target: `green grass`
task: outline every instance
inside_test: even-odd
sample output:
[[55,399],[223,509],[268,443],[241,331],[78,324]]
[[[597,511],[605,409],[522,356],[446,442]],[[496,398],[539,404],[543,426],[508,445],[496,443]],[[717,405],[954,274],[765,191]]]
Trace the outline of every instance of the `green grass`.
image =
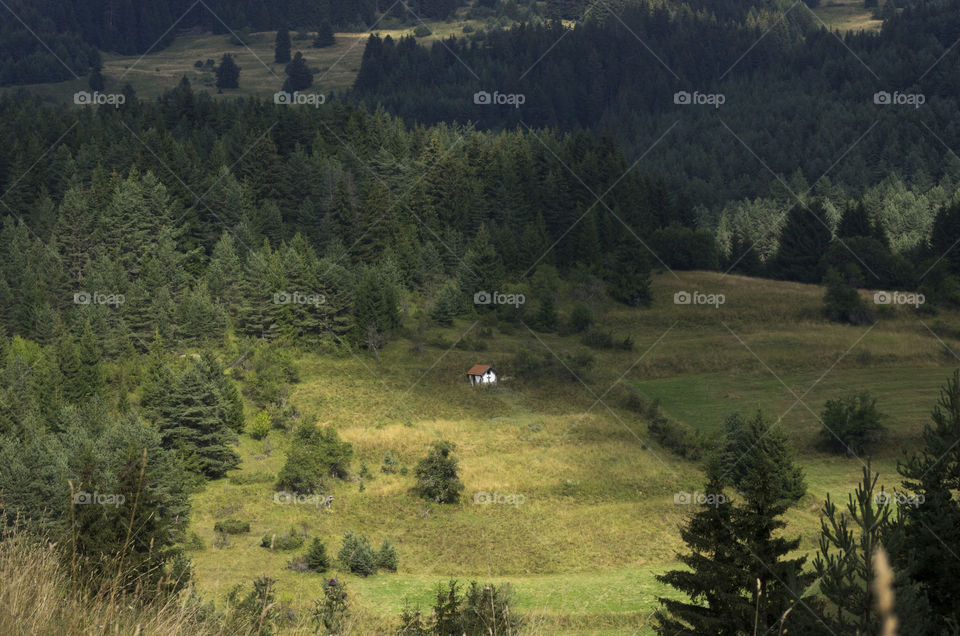
[[[956,324],[957,314],[921,318],[945,340],[942,345],[909,310],[882,312],[875,328],[834,325],[819,319],[822,288],[698,272],[654,277],[655,307],[637,311],[610,304],[595,307],[604,326],[635,339],[635,351],[595,351],[595,365],[578,381],[521,382],[511,378],[494,389],[474,389],[464,381],[465,370],[477,362],[492,362],[509,378],[511,355],[521,346],[571,353],[585,349],[574,336],[529,333],[523,326],[496,328],[481,352],[429,345],[418,355],[401,334],[382,353],[379,365],[369,356],[303,354],[292,402],[308,417],[334,426],[355,447],[354,475],[363,461],[373,474],[360,492],[358,480],[333,483],[331,509],[273,503],[273,483],[235,485],[220,479],[194,497],[191,525],[208,547],[192,553],[200,590],[220,603],[232,586],[266,573],[277,578],[280,598],[304,608],[320,596],[322,576],[285,569],[293,553],[272,553],[258,545],[262,535],[296,526],[326,542],[329,554],[336,554],[346,529],[366,533],[376,547],[387,537],[398,547],[400,571],[363,579],[342,573],[354,597],[362,632],[388,630],[406,598],[428,610],[436,584],[451,578],[512,583],[519,608],[529,614],[534,633],[648,633],[657,595],[672,594],[653,578],[676,565],[675,554],[681,547],[676,526],[688,511],[672,502],[675,491],[703,489],[699,466],[677,458],[647,439],[645,419],[620,407],[617,388],[595,401],[619,381],[660,400],[667,415],[704,431],[716,432],[729,412],[761,410],[787,432],[807,473],[808,494],[788,515],[788,533],[801,535],[803,552],[816,549],[819,510],[828,491],[843,500],[859,479],[860,461],[826,454],[816,443],[817,419],[777,380],[778,376],[817,414],[826,400],[860,388],[872,390],[889,419],[891,438],[873,458],[888,488],[898,483],[894,467],[902,449],[911,447],[956,359],[948,358],[943,345],[960,352],[960,345],[942,325]],[[461,504],[442,506],[421,501],[411,491],[413,477],[379,472],[388,449],[410,471],[433,439],[455,441],[466,488]],[[276,430],[265,440],[241,439],[242,473],[277,473],[283,461],[286,435]],[[728,302],[717,309],[673,305],[671,296],[681,289],[725,293]],[[214,522],[229,517],[251,522],[250,534],[231,536],[225,548],[212,547]],[[522,505],[474,505],[477,491],[523,494]],[[433,330],[427,341],[455,342],[474,322],[462,321],[453,328]]]

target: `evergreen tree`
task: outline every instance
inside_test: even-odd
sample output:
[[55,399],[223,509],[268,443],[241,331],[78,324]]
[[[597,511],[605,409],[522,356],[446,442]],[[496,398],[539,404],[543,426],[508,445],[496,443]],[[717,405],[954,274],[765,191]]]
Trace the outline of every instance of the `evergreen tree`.
[[[693,575],[685,571],[670,572],[661,579],[690,595],[692,604],[660,599],[665,609],[658,616],[660,633],[709,633],[732,634],[778,631],[809,633],[822,622],[812,608],[813,600],[803,596],[813,577],[803,572],[804,557],[791,559],[786,556],[797,549],[800,540],[780,537],[785,524],[781,517],[802,494],[802,471],[794,465],[782,434],[770,433],[759,415],[748,423],[728,418],[726,439],[718,459],[708,472],[710,489],[717,490],[728,484],[737,488],[739,503],[725,508],[720,503],[714,512],[697,513],[684,529],[685,538],[692,549],[692,554],[682,559],[695,569]],[[736,463],[730,462],[730,449],[735,446],[742,451]],[[700,604],[702,600],[717,612],[708,614]]]
[[210,353],[205,353],[196,360],[179,376],[161,399],[157,411],[157,422],[164,448],[175,450],[184,460],[186,465],[191,471],[211,479],[223,477],[228,469],[235,468],[239,463],[239,457],[230,445],[236,438],[237,417],[243,413],[238,409],[239,401],[236,392],[231,396],[224,386],[223,369]]
[[105,88],[105,81],[101,71],[102,70],[100,66],[96,66],[90,73],[88,79],[88,87],[93,92],[102,92]]
[[807,206],[800,204],[795,205],[787,215],[787,222],[780,234],[780,245],[773,263],[773,271],[779,278],[807,283],[819,283],[825,273],[821,269],[820,261],[830,245],[831,235],[822,202],[818,202]]
[[741,567],[745,556],[734,530],[732,512],[733,504],[724,494],[725,485],[720,464],[712,460],[708,466],[705,492],[716,497],[717,505],[704,505],[681,526],[680,535],[690,552],[677,557],[689,569],[671,571],[657,577],[658,581],[686,594],[691,602],[660,597],[659,602],[663,607],[656,612],[657,630],[659,634],[715,634],[719,636],[739,636],[753,619],[753,610],[743,593],[744,577]]
[[274,63],[281,64],[287,64],[291,59],[291,51],[292,45],[290,35],[288,29],[281,29],[276,33],[274,52]]
[[[889,494],[876,489],[879,474],[871,472],[869,461],[855,492],[849,496],[845,511],[838,508],[828,495],[821,514],[820,548],[813,564],[817,576],[820,593],[827,601],[823,610],[823,618],[829,629],[838,634],[881,634],[880,622],[871,585],[876,577],[873,558],[876,551],[883,546],[893,524]],[[917,611],[916,600],[918,592],[915,585],[900,576],[895,590],[896,614],[900,622],[901,633],[919,634],[928,633],[926,612]]]
[[415,471],[417,482],[416,488],[421,497],[440,503],[457,503],[464,487],[458,476],[459,463],[454,454],[455,444],[445,441],[434,441],[427,455],[418,462]]
[[320,24],[312,46],[315,48],[326,48],[334,45],[336,41],[334,32],[332,26],[328,21],[325,21]]
[[241,69],[236,63],[233,56],[229,53],[225,53],[222,58],[220,64],[215,71],[216,77],[216,85],[218,89],[235,89],[239,87],[239,78]]
[[285,70],[287,77],[282,88],[286,92],[291,93],[304,90],[310,88],[313,84],[313,73],[307,65],[306,61],[301,52],[299,50],[292,60],[286,65]]
[[898,472],[902,476],[905,491],[923,504],[899,506],[900,517],[897,529],[900,550],[890,550],[895,560],[894,568],[906,571],[912,580],[920,585],[929,602],[937,631],[944,633],[960,625],[960,608],[956,601],[960,594],[960,580],[952,563],[944,557],[944,549],[960,555],[960,472],[960,371],[955,371],[941,392],[938,402],[931,415],[932,423],[925,426],[922,434],[923,444],[921,451],[898,463]]

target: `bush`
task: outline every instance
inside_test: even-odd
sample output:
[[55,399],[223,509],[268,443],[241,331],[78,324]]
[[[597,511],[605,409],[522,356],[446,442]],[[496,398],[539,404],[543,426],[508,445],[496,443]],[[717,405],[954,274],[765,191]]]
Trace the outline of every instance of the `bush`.
[[339,478],[346,478],[348,465],[353,452],[351,444],[341,441],[335,429],[328,427],[320,428],[311,423],[304,423],[298,427],[291,442],[286,461],[278,476],[277,488],[301,494],[312,494],[322,487],[324,477],[328,475]]
[[597,330],[591,330],[581,336],[581,343],[592,348],[601,349],[612,349],[614,346],[614,340],[611,333]]
[[326,551],[325,544],[318,538],[314,538],[306,555],[306,561],[308,568],[316,572],[324,572],[330,568],[330,561]]
[[858,394],[827,401],[821,416],[824,426],[820,432],[821,438],[825,445],[836,452],[851,455],[858,455],[885,437],[886,429],[882,423],[883,416],[876,407],[876,399],[865,391]]
[[261,410],[255,417],[253,422],[250,425],[248,431],[250,435],[253,439],[260,440],[264,439],[269,433],[272,427],[272,423],[269,414],[266,410]]
[[422,24],[417,26],[414,30],[414,36],[418,38],[430,36],[433,32],[425,25]]
[[383,463],[381,467],[381,471],[386,474],[393,474],[398,471],[400,464],[399,460],[392,455],[390,451],[387,451],[384,456]]
[[226,520],[216,522],[214,526],[214,531],[217,533],[230,534],[240,534],[250,532],[250,523],[236,519],[228,519]]
[[378,568],[393,572],[397,572],[398,562],[398,557],[394,547],[386,538],[376,554],[376,564]]
[[593,311],[584,303],[577,303],[573,308],[568,319],[568,330],[572,333],[582,333],[591,327],[594,323],[595,319]]
[[873,318],[859,294],[857,289],[834,269],[829,269],[824,279],[826,290],[824,297],[824,313],[829,320],[847,323],[855,325],[872,322]]
[[418,462],[415,472],[417,481],[416,490],[421,497],[440,503],[457,503],[464,486],[458,477],[458,461],[454,455],[455,445],[445,441],[437,441],[432,444],[427,456]]
[[377,568],[377,557],[371,548],[367,537],[347,531],[342,539],[342,546],[337,556],[337,560],[344,569],[361,576],[368,576],[374,574]]
[[659,443],[673,452],[684,458],[692,460],[699,460],[703,455],[702,443],[694,430],[688,426],[680,423],[671,421],[661,414],[655,414],[650,420],[648,427],[649,434]]
[[268,534],[263,536],[261,542],[261,547],[284,551],[294,550],[301,547],[304,543],[305,539],[304,535],[292,527],[288,532],[282,535],[275,534]]

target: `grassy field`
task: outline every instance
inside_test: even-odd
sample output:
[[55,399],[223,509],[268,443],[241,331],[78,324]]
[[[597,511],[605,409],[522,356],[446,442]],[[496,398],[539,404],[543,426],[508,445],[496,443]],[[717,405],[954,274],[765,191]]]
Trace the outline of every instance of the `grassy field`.
[[[889,418],[891,440],[875,453],[874,464],[888,488],[896,484],[895,459],[914,442],[956,360],[946,350],[960,351],[949,325],[958,324],[954,313],[925,318],[909,310],[884,311],[873,328],[832,325],[818,318],[823,289],[811,286],[695,272],[654,277],[655,306],[645,311],[609,305],[597,309],[602,322],[618,337],[633,335],[634,351],[597,352],[593,367],[577,381],[531,383],[508,379],[493,389],[474,389],[464,382],[464,371],[476,362],[492,362],[509,378],[510,355],[523,345],[561,354],[585,349],[574,336],[532,334],[522,326],[495,328],[480,352],[450,347],[465,332],[480,328],[471,321],[431,333],[421,354],[400,337],[383,352],[379,365],[369,356],[303,354],[300,360],[301,379],[291,399],[306,416],[333,425],[355,447],[354,475],[365,463],[372,477],[335,483],[331,508],[273,503],[273,477],[284,460],[285,434],[275,430],[265,442],[242,437],[242,474],[263,474],[263,482],[240,485],[220,479],[195,497],[191,527],[208,546],[192,553],[200,590],[220,602],[232,586],[266,573],[278,579],[278,596],[296,606],[307,606],[320,595],[322,577],[285,568],[294,553],[272,552],[259,546],[261,536],[295,526],[324,540],[334,555],[346,530],[362,531],[377,545],[386,537],[396,544],[400,558],[399,572],[364,578],[342,574],[354,598],[362,631],[386,631],[406,599],[428,609],[436,584],[453,577],[512,583],[520,609],[529,613],[535,633],[647,633],[657,595],[670,594],[655,582],[655,575],[675,566],[675,552],[681,548],[676,528],[688,509],[673,502],[675,492],[703,489],[700,469],[647,439],[645,420],[619,406],[613,386],[621,381],[660,401],[667,415],[705,431],[716,431],[729,412],[761,410],[792,439],[807,475],[808,495],[788,514],[788,532],[802,535],[802,550],[815,549],[819,509],[827,492],[844,498],[859,478],[860,461],[826,454],[816,444],[818,414],[826,400],[853,390],[870,389]],[[461,504],[444,506],[424,502],[411,493],[412,476],[380,472],[384,452],[389,451],[411,470],[431,440],[443,438],[457,443],[465,492]],[[250,521],[251,534],[231,537],[227,546],[213,547],[213,523],[228,517]],[[673,293],[683,290],[725,294],[726,303],[717,308],[672,304]],[[522,505],[474,504],[477,492],[523,495]]]
[[[187,33],[179,35],[168,47],[141,55],[122,56],[103,53],[103,70],[108,92],[118,91],[129,82],[141,98],[152,99],[175,87],[185,75],[196,91],[227,98],[255,95],[270,96],[281,88],[285,77],[283,64],[274,64],[274,44],[276,32],[257,32],[244,39],[247,46],[233,45],[231,35],[214,35],[207,33]],[[301,50],[315,74],[315,91],[326,94],[350,88],[358,73],[369,32],[345,32],[336,34],[336,44],[327,48],[311,48],[314,33],[305,33],[306,39],[301,39],[293,32],[293,51]],[[224,53],[232,54],[241,68],[240,87],[218,94],[213,70],[196,68],[195,63],[213,59],[218,65]],[[3,88],[8,91],[22,88],[51,101],[72,102],[74,92],[87,89],[87,78],[64,82]],[[454,35],[461,35],[466,24],[477,26],[477,22],[466,20],[452,20],[448,22],[427,22],[432,34],[417,40],[426,44]],[[373,30],[382,37],[413,35],[413,27]]]
[[880,29],[883,21],[873,18],[873,9],[865,9],[863,0],[825,0],[813,11],[829,29],[843,32],[850,31],[876,31]]

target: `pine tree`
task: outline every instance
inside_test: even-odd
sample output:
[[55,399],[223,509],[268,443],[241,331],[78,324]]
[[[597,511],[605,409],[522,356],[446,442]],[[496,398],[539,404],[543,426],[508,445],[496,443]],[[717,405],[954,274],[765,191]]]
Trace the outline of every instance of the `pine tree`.
[[222,58],[220,64],[215,71],[216,77],[216,86],[220,89],[235,89],[239,87],[239,78],[241,69],[236,63],[232,55],[226,52]]
[[891,508],[882,488],[875,494],[879,474],[873,473],[869,464],[863,468],[861,481],[853,494],[849,495],[845,513],[839,509],[828,494],[821,515],[820,549],[813,563],[819,582],[820,593],[828,602],[824,610],[824,621],[835,634],[872,634],[880,632],[875,600],[872,595],[870,584],[874,580],[873,555],[881,546],[883,537],[889,530]]
[[276,33],[275,46],[275,51],[274,62],[278,64],[285,64],[290,62],[292,45],[290,35],[288,29],[281,29]]

